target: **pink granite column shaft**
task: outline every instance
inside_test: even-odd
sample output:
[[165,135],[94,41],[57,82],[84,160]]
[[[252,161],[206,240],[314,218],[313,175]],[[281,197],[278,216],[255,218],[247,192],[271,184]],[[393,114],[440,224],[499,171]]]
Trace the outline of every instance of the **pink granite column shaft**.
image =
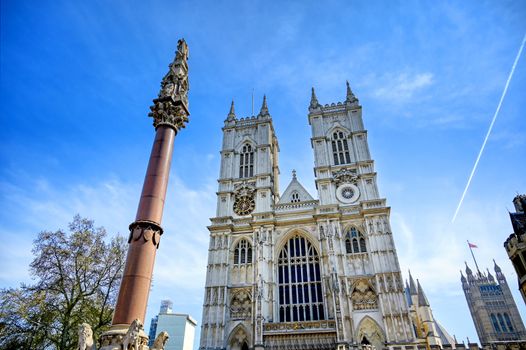
[[141,322],[145,321],[146,310],[151,283],[156,252],[162,232],[161,223],[169,176],[174,141],[176,133],[174,128],[161,124],[157,129],[154,143],[152,149],[136,216],[136,221],[130,225],[130,231],[129,246],[125,268],[120,288],[112,324],[131,324],[134,319],[138,318]]

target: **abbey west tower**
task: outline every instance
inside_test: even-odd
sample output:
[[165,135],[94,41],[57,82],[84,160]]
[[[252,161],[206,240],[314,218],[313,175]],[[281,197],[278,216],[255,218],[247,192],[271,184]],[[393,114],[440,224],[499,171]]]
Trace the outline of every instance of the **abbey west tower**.
[[209,253],[200,345],[200,349],[348,349],[365,344],[381,348],[412,348],[426,340],[415,339],[389,222],[390,209],[378,193],[374,163],[370,156],[360,103],[347,84],[346,101],[335,104],[320,106],[313,89],[308,117],[312,130],[312,142],[318,199],[314,199],[300,183],[294,171],[292,180],[280,197],[278,185],[278,144],[265,98],[259,115],[240,119],[236,117],[233,103],[224,125],[216,218],[211,218]]

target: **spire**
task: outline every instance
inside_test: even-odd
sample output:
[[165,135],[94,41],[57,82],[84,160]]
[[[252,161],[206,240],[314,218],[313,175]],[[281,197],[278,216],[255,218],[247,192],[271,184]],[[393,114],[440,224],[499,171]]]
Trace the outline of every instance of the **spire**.
[[269,115],[269,113],[266,99],[266,95],[264,95],[263,100],[262,106],[260,111],[259,114],[261,116],[265,116]]
[[461,276],[461,282],[464,283],[466,282],[466,279],[464,275],[463,274],[462,270],[460,270]]
[[496,278],[499,283],[499,284],[506,283],[506,279],[503,273],[502,272],[501,268],[497,265],[496,261],[493,258],[494,264],[494,270],[496,274]]
[[404,294],[405,294],[408,305],[409,306],[413,305],[411,296],[409,290],[409,285],[407,280],[405,281],[405,285]]
[[500,273],[501,273],[501,269],[497,264],[495,260],[493,258],[494,265],[494,269],[497,274]]
[[296,170],[293,169],[292,172],[292,178],[293,180],[297,180],[296,174]]
[[316,96],[315,92],[314,87],[312,87],[311,98],[309,109],[315,109],[319,107],[320,105]]
[[489,268],[488,270],[487,268],[487,275],[488,279],[490,282],[494,282],[495,281],[494,278],[490,272]]
[[417,291],[415,283],[413,278],[409,270],[409,287],[410,295],[417,295]]
[[472,275],[472,271],[467,264],[467,262],[465,262],[466,268],[466,274],[468,275]]
[[348,81],[346,81],[346,86],[347,90],[346,97],[346,103],[353,103],[358,102],[358,100],[354,94],[351,89]]
[[418,292],[418,305],[421,306],[430,306],[430,305],[426,296],[417,278]]
[[234,100],[232,100],[230,110],[228,114],[227,120],[232,121],[230,120],[235,120],[236,118],[234,104]]

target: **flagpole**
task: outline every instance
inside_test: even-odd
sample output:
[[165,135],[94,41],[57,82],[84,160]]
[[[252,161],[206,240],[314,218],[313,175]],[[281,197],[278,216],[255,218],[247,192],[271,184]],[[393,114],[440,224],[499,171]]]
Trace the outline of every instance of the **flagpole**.
[[469,241],[470,240],[467,240],[468,246],[470,250],[472,256],[476,267],[478,272],[479,272],[480,275],[480,271],[474,255],[471,245]]

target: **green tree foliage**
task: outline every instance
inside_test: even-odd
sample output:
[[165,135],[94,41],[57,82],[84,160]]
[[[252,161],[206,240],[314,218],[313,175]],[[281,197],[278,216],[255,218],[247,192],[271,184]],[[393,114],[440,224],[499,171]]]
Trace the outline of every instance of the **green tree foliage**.
[[44,349],[71,350],[76,349],[78,340],[78,326],[83,323],[91,324],[95,339],[99,337],[101,333],[109,328],[125,261],[126,243],[121,236],[116,236],[107,244],[104,239],[106,234],[105,228],[95,228],[92,220],[85,219],[77,215],[70,224],[68,233],[61,230],[54,232],[45,231],[40,233],[34,243],[33,251],[34,257],[29,269],[36,284],[24,285],[15,289],[5,289],[0,291],[0,349]]

